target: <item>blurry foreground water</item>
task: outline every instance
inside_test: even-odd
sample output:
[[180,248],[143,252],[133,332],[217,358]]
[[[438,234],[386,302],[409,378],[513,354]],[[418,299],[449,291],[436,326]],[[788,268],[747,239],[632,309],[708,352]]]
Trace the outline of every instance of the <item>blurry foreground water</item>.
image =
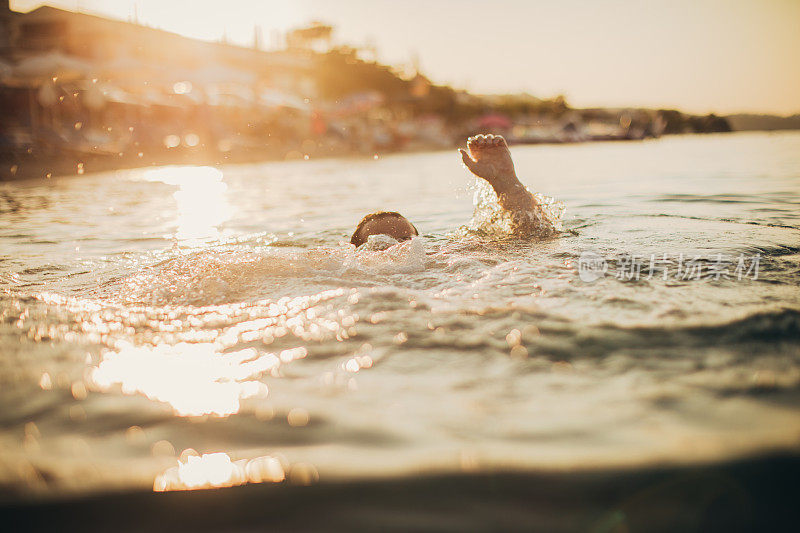
[[[800,416],[800,134],[790,133],[673,137],[651,142],[519,147],[512,149],[521,178],[531,188],[564,202],[563,236],[543,242],[522,242],[465,230],[473,213],[474,184],[455,151],[354,160],[333,160],[204,167],[167,167],[0,184],[0,484],[8,495],[63,494],[112,488],[179,489],[286,480],[299,483],[440,472],[611,467],[722,460],[798,448]],[[400,211],[415,223],[423,237],[382,252],[354,252],[346,242],[360,216],[380,208]],[[583,252],[593,267],[582,280],[577,268]]]

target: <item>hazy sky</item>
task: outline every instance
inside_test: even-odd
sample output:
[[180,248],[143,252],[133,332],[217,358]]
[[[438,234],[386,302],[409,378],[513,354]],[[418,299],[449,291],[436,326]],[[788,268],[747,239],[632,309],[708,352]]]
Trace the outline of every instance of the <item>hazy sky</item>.
[[141,22],[194,37],[217,40],[224,32],[232,43],[252,44],[254,24],[261,25],[264,42],[269,44],[271,32],[297,26],[316,19],[336,26],[335,41],[356,44],[375,43],[381,60],[395,64],[408,63],[415,53],[423,70],[432,80],[487,93],[526,91],[538,96],[566,95],[570,103],[579,106],[609,105],[668,106],[696,112],[760,111],[779,113],[800,113],[800,0],[303,0],[55,0],[50,2],[11,0],[12,7],[23,12],[43,3],[128,19],[136,11]]

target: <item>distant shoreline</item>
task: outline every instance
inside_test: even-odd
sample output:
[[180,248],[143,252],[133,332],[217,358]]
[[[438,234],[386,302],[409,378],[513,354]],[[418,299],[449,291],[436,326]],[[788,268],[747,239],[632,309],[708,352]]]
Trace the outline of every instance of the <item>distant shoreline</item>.
[[[260,150],[261,151],[232,152],[224,154],[193,151],[160,152],[157,156],[150,157],[94,155],[87,157],[64,156],[38,157],[30,156],[18,161],[4,160],[0,162],[0,183],[5,182],[67,177],[84,173],[93,173],[171,165],[203,165],[218,166],[228,164],[238,164],[298,160],[303,158],[297,153],[280,151]],[[335,159],[356,157],[371,158],[376,154],[348,152],[343,153],[331,151],[310,154],[309,159]],[[556,142],[552,141],[512,143],[512,146],[549,144],[584,144],[608,142],[636,142],[636,140],[616,139],[576,142]],[[390,150],[380,152],[376,155],[390,155],[436,151],[458,147],[454,144],[448,148],[438,147],[418,147],[413,149]],[[726,135],[741,133],[756,133],[762,130],[757,131],[737,131],[719,133]],[[708,134],[688,133],[668,136],[682,136],[713,135]],[[798,130],[763,130],[764,133],[788,132]],[[14,172],[9,171],[15,166]]]

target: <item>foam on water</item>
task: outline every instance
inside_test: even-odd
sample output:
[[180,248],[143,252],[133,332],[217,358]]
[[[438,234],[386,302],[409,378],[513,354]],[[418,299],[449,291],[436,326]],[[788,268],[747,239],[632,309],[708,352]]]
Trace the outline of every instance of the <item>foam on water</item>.
[[421,237],[403,243],[382,241],[380,236],[374,236],[356,251],[351,245],[302,248],[276,248],[246,249],[239,243],[234,250],[204,249],[188,253],[145,267],[130,275],[104,284],[87,292],[109,301],[130,304],[158,305],[186,305],[203,306],[265,298],[274,294],[285,295],[287,285],[296,289],[308,282],[308,290],[314,290],[317,281],[325,277],[343,282],[368,282],[375,277],[424,271],[426,261],[425,249]]

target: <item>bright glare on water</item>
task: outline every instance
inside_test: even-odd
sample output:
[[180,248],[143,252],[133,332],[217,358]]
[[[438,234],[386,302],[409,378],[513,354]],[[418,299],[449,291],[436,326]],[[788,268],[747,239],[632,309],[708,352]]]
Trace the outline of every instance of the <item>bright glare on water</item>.
[[[24,493],[84,491],[113,486],[178,490],[289,480],[305,484],[327,479],[440,471],[605,466],[722,459],[796,446],[800,425],[797,408],[800,368],[800,134],[790,133],[673,137],[655,141],[513,148],[516,166],[524,184],[566,205],[561,236],[543,241],[521,241],[469,228],[474,206],[483,197],[453,151],[352,160],[328,160],[205,167],[165,167],[0,184],[0,483]],[[417,226],[422,237],[385,249],[353,249],[348,238],[359,218],[376,209],[399,210]],[[578,270],[583,252],[592,252],[606,267],[590,280]],[[485,221],[486,204],[474,216]]]

